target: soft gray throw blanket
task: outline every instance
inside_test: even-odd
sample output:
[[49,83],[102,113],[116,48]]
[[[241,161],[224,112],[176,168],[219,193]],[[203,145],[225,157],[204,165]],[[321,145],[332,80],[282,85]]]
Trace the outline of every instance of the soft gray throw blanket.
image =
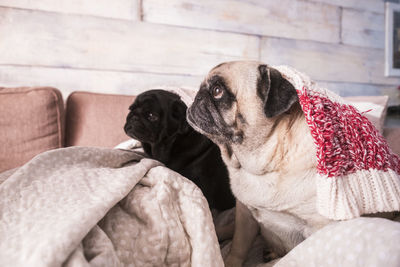
[[45,152],[18,169],[0,174],[0,266],[222,266],[223,264],[208,205],[200,190],[190,181],[153,160],[147,159],[136,152],[110,149],[73,147]]

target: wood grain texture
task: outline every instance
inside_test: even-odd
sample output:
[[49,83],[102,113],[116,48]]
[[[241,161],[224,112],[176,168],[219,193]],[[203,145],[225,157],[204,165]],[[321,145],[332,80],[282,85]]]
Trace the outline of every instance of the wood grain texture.
[[358,83],[338,82],[334,82],[316,81],[320,86],[328,89],[342,96],[358,96],[362,95],[369,96],[373,96],[385,94],[389,93],[388,89],[389,91],[395,89],[394,86],[388,85],[382,85],[366,84]]
[[107,0],[56,0],[58,1],[50,0],[42,0],[38,1],[26,0],[0,0],[0,6],[9,7],[55,12],[76,14],[97,16],[111,18],[134,20],[139,20],[139,0],[115,0],[111,1]]
[[63,94],[65,100],[68,95],[74,91],[85,91],[103,93],[122,94],[129,95],[138,94],[149,89],[170,86],[182,87],[197,90],[203,78],[199,76],[155,74],[147,73],[123,72],[101,71],[79,70],[63,68],[50,68],[34,67],[12,66],[0,66],[0,87],[37,86],[49,86],[58,88]]
[[332,82],[316,81],[319,85],[332,91],[342,96],[380,96],[385,95],[389,97],[388,105],[400,105],[400,94],[398,88],[397,90],[398,85],[381,85],[356,83],[336,82]]
[[212,29],[235,32],[268,36],[276,36],[288,38],[312,40],[335,43],[339,42],[340,12],[339,8],[334,6],[312,2],[288,0],[273,1],[255,0],[240,1],[234,0],[204,0],[200,1],[194,0],[143,0],[143,20],[149,22],[176,25],[188,27]]
[[383,14],[384,12],[384,0],[306,0],[309,1],[321,3],[325,3],[331,5],[355,9],[360,10],[365,10],[373,12],[375,12]]
[[377,13],[365,11],[361,11],[350,9],[343,9],[342,18],[342,25],[341,38],[343,43],[346,44],[366,47],[379,48],[384,49],[385,29],[384,15]]
[[[156,86],[184,86],[197,88],[205,74],[214,66],[224,61],[248,59],[259,60],[275,65],[284,64],[294,66],[322,83],[326,87],[343,95],[373,95],[379,93],[393,95],[400,79],[383,77],[384,54],[384,0],[212,0],[117,0],[113,1],[103,0],[43,0],[39,1],[25,0],[0,0],[0,86],[53,86],[61,89],[65,95],[76,90],[125,94],[138,93]],[[139,2],[143,5],[143,22],[138,22],[141,18]]]
[[308,74],[312,79],[317,80],[336,82],[347,82],[369,84],[399,84],[400,79],[396,78],[388,78],[384,77],[384,51],[380,49],[371,49],[359,47],[318,43],[309,41],[304,41],[273,38],[263,38],[261,48],[261,60],[272,65],[287,65],[292,66],[303,72]]
[[143,72],[203,75],[212,67],[223,61],[246,59],[258,59],[259,43],[259,37],[229,33],[180,28],[136,22],[129,22],[90,17],[75,16],[42,12],[0,8],[0,36],[7,36],[0,43],[0,64],[24,65],[122,71],[138,71]]

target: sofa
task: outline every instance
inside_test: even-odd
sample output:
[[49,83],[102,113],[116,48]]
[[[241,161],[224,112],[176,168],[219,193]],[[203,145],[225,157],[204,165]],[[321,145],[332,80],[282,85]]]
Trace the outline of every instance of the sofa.
[[0,138],[1,142],[0,199],[0,266],[191,266],[223,266],[222,257],[208,204],[200,190],[189,180],[159,163],[146,157],[140,149],[112,149],[116,144],[128,139],[124,133],[123,127],[128,109],[134,97],[130,96],[97,94],[81,92],[72,93],[65,102],[56,88],[19,88],[11,89],[1,88],[0,93]]
[[83,146],[112,147],[121,142],[128,139],[124,132],[123,128],[129,105],[134,101],[134,96],[101,94],[82,92],[74,92],[65,100],[59,90],[51,87],[40,87],[34,88],[23,87],[19,88],[0,88],[0,172],[20,166],[38,154],[48,150],[69,146]]
[[[57,88],[45,87],[22,87],[18,88],[0,88],[0,172],[20,166],[28,161],[38,154],[48,150],[73,146],[113,147],[129,138],[124,134],[123,127],[128,110],[135,97],[127,95],[107,94],[77,91],[69,95],[67,99],[63,99],[61,92]],[[362,97],[348,97],[347,99],[366,115],[385,136],[391,148],[395,153],[400,154],[400,128],[392,127],[384,127],[384,122],[388,97],[384,96],[364,96]]]
[[[159,255],[165,263],[163,251],[172,254],[171,258],[180,263],[190,260],[193,266],[223,266],[222,258],[229,250],[229,239],[218,245],[213,225],[225,225],[234,219],[233,209],[211,218],[207,203],[200,191],[183,177],[145,158],[139,161],[134,151],[114,149],[94,149],[93,147],[111,148],[129,139],[122,130],[133,96],[80,92],[74,92],[64,100],[60,91],[53,87],[24,88],[0,88],[0,180],[2,197],[0,202],[3,218],[0,234],[3,238],[0,244],[0,266],[82,266],[89,262],[103,263],[103,266],[121,266],[112,262],[125,259],[121,251],[129,252],[127,258],[138,262]],[[400,247],[393,240],[400,238],[400,229],[397,223],[376,218],[370,220],[360,218],[325,227],[306,240],[281,259],[280,266],[325,266],[330,260],[333,266],[398,266],[382,264],[387,261],[400,262]],[[346,98],[370,119],[373,123],[388,139],[389,144],[396,153],[400,153],[399,128],[384,128],[387,96]],[[262,262],[263,242],[258,238],[249,254],[247,267]],[[135,244],[134,249],[124,250],[131,244]],[[361,232],[371,234],[361,236]],[[359,264],[354,264],[355,258]]]

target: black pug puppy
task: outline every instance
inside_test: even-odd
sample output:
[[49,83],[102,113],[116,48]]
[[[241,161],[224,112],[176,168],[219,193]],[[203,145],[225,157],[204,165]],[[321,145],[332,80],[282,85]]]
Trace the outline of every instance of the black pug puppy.
[[127,135],[135,139],[140,141],[145,152],[152,158],[161,162],[167,167],[179,173],[194,182],[202,191],[211,209],[224,210],[234,207],[235,200],[230,188],[228,173],[226,166],[222,160],[219,148],[211,141],[206,137],[193,130],[186,120],[186,114],[187,106],[178,95],[164,90],[150,90],[138,95],[133,104],[129,107],[130,111],[127,117],[124,129]]

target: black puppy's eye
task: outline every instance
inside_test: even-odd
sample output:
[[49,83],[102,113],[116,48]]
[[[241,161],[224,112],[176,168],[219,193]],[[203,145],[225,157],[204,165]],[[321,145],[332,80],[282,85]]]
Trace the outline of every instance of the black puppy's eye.
[[150,112],[149,114],[148,112],[147,119],[152,122],[153,122],[158,120],[158,116],[155,114]]
[[223,96],[224,92],[222,88],[223,87],[218,86],[214,86],[211,91],[212,92],[212,96],[216,99],[220,99]]

